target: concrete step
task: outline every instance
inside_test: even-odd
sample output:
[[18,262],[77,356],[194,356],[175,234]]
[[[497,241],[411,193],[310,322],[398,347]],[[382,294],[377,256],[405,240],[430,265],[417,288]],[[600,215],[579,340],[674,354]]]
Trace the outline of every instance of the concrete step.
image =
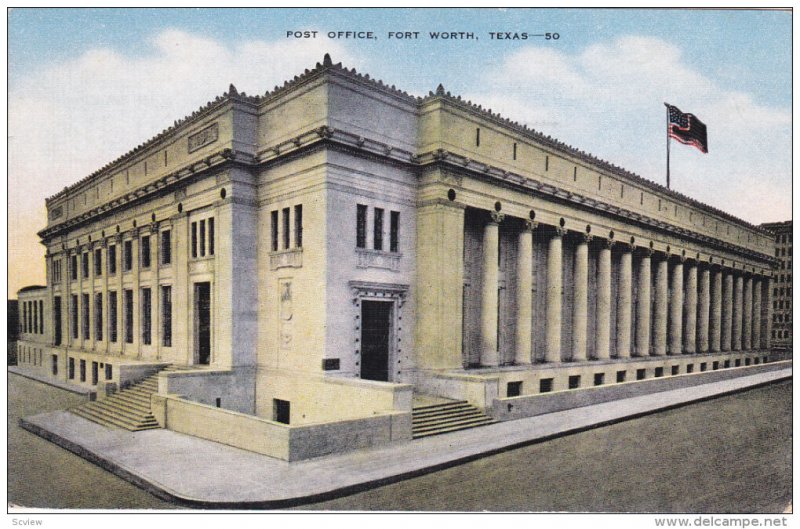
[[118,398],[129,401],[133,403],[138,403],[144,406],[150,407],[150,395],[146,396],[138,394],[131,393],[127,391],[123,391],[114,395],[114,398]]
[[105,412],[101,410],[93,409],[85,407],[82,407],[71,410],[75,413],[83,417],[93,421],[107,426],[110,425],[129,430],[138,426],[136,422],[127,420]]
[[412,412],[414,418],[434,418],[440,416],[456,413],[461,413],[470,412],[476,410],[476,408],[471,406],[463,406],[465,407],[451,408],[440,410],[431,411],[420,413]]
[[423,425],[436,424],[452,420],[472,418],[477,417],[485,417],[485,415],[479,411],[470,411],[454,413],[430,418],[412,418],[412,426]]
[[419,426],[417,427],[412,427],[412,433],[420,433],[435,430],[457,426],[477,424],[493,420],[485,415],[481,416],[455,420],[449,421],[444,421],[440,423]]
[[130,406],[126,403],[117,401],[114,399],[104,399],[104,400],[93,403],[96,406],[108,408],[115,410],[124,415],[128,415],[135,418],[139,418],[151,414],[151,410],[149,408],[139,407],[134,407]]
[[426,431],[424,432],[416,432],[412,433],[412,438],[417,439],[441,434],[448,433],[471,428],[483,426],[496,423],[498,421],[489,418],[483,422],[476,424],[462,425]]
[[469,403],[465,400],[461,400],[459,401],[451,401],[451,402],[426,405],[413,407],[413,412],[424,412],[430,410],[446,408],[447,407],[469,405]]
[[459,403],[457,404],[453,404],[439,405],[433,408],[428,408],[421,410],[414,408],[412,410],[413,413],[421,416],[426,415],[438,413],[449,410],[468,409],[474,407],[467,403]]

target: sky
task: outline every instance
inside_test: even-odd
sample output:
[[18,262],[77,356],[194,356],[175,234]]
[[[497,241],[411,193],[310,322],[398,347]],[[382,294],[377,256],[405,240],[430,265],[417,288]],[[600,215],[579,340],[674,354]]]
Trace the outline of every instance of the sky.
[[[44,284],[44,250],[35,234],[46,225],[45,198],[95,171],[227,90],[230,83],[248,94],[261,94],[322,61],[323,54],[415,95],[425,95],[441,83],[445,89],[663,185],[665,181],[665,101],[699,117],[708,127],[709,154],[673,142],[671,153],[671,188],[753,223],[791,219],[791,13],[783,11],[723,10],[545,9],[14,9],[8,13],[8,184],[9,298],[23,285]],[[374,39],[328,38],[328,32],[374,32]],[[468,32],[473,39],[433,40],[429,32]],[[492,39],[490,33],[526,33],[527,39]],[[389,32],[419,32],[417,39],[389,39]],[[295,38],[286,32],[318,31],[316,38]]]

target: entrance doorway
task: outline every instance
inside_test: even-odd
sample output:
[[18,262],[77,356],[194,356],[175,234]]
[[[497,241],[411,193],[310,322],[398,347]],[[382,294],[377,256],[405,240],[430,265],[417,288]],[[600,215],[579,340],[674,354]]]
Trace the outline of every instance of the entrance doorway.
[[196,358],[197,364],[204,365],[210,365],[211,349],[211,307],[210,282],[195,283],[194,291],[195,303],[195,336]]
[[361,305],[362,309],[361,317],[362,325],[361,340],[362,344],[361,373],[361,378],[370,380],[383,381],[389,381],[390,338],[392,329],[393,302],[363,300]]

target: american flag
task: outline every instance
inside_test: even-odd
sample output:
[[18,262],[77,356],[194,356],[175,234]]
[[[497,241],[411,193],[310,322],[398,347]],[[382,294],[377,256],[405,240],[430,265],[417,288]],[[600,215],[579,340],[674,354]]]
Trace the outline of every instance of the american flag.
[[708,152],[707,132],[705,124],[698,119],[693,114],[680,112],[682,111],[676,107],[665,103],[668,109],[668,136],[675,139],[680,142],[688,145],[692,145],[704,153]]

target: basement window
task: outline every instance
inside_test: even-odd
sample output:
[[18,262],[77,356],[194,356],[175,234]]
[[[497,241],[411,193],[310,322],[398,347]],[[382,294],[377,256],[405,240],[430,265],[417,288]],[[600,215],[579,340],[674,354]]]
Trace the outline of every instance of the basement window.
[[680,367],[677,365],[675,365],[671,367],[671,375],[678,375],[680,371]]
[[568,377],[568,388],[571,389],[578,389],[580,386],[580,379],[581,379],[580,375],[573,375]]
[[548,378],[544,379],[540,379],[540,393],[548,393],[552,391],[553,389],[553,379],[551,378]]
[[708,363],[704,362],[700,364],[700,371],[703,372],[707,371],[707,364]]
[[740,367],[741,365],[741,359],[736,359],[735,362],[735,367]]
[[712,370],[718,370],[719,368],[719,361],[714,361],[712,365]]
[[277,399],[273,399],[273,421],[285,424],[290,424],[290,402],[285,400]]
[[594,376],[594,386],[600,386],[604,384],[604,373],[595,373]]
[[724,364],[724,368],[730,368],[731,363],[730,360],[725,360]]
[[686,368],[686,373],[693,373],[694,369],[694,364],[688,364]]
[[626,378],[626,372],[625,370],[621,370],[616,372],[616,382],[619,383],[625,382]]
[[522,393],[522,387],[523,381],[515,381],[507,383],[507,397],[519,397]]
[[656,367],[654,376],[657,378],[659,377],[663,377],[664,373],[664,368],[662,367]]
[[642,368],[643,369],[637,369],[636,374],[636,379],[639,380],[644,380],[646,377],[646,369]]
[[746,358],[745,361],[745,366],[750,366],[751,364],[751,360],[750,358]]

